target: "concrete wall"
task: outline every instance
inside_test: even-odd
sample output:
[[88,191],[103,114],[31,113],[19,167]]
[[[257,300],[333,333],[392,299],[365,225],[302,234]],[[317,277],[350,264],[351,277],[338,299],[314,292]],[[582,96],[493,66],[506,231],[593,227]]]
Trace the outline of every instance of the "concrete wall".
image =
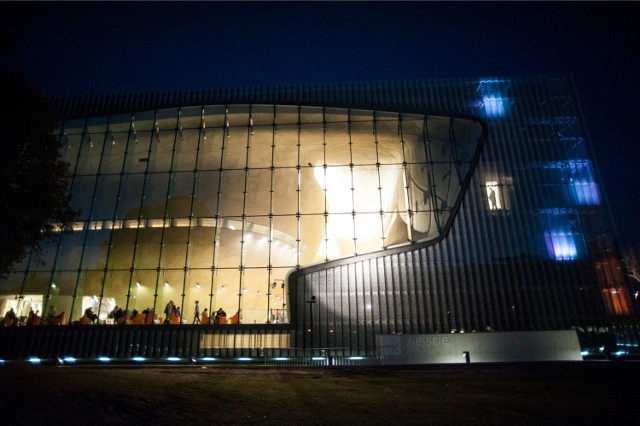
[[572,330],[554,331],[502,332],[410,335],[376,335],[376,350],[383,363],[394,364],[457,363],[540,361],[582,361],[581,350],[576,332]]

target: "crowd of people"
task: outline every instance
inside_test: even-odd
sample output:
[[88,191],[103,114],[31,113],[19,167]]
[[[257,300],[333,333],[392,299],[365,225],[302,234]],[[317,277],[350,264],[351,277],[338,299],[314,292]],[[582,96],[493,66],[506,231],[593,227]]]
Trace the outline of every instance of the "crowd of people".
[[10,308],[5,314],[0,322],[0,326],[13,326],[24,325],[28,326],[43,325],[64,325],[66,321],[65,311],[58,315],[55,308],[52,307],[49,312],[49,315],[43,318],[40,314],[39,310],[34,311],[31,307],[27,317],[18,317],[13,308]]
[[[107,318],[112,320],[113,324],[184,324],[180,307],[170,300],[164,308],[164,318],[159,318],[153,308],[147,308],[141,312],[124,309],[116,305],[108,314]],[[51,307],[47,316],[42,318],[39,311],[31,309],[27,317],[19,318],[12,307],[7,311],[0,326],[37,325],[62,325],[66,324],[65,312],[58,314],[55,307]],[[201,313],[199,301],[195,301],[193,324],[225,324],[238,322],[238,314],[228,320],[226,312],[220,307],[212,316],[206,307]],[[77,324],[88,325],[100,323],[98,315],[94,312],[93,307],[89,307],[84,310],[82,317],[73,323]]]

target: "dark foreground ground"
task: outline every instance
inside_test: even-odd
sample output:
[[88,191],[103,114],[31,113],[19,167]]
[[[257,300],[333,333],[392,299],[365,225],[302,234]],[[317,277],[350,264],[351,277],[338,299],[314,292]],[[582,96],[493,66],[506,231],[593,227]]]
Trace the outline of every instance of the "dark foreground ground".
[[540,425],[640,425],[640,362],[579,362],[528,364],[396,367],[304,368],[279,368],[216,366],[127,368],[123,367],[67,367],[19,365],[0,366],[0,425],[68,425],[72,424],[113,425],[197,425],[276,424],[280,425],[341,424],[403,425],[407,424]]

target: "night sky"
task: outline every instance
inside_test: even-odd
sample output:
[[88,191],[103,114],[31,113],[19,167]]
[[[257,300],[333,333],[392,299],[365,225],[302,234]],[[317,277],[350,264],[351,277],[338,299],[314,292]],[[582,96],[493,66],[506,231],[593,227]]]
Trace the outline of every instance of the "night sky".
[[104,94],[300,83],[347,82],[412,78],[513,76],[543,74],[571,74],[574,78],[622,246],[640,246],[640,222],[635,211],[640,204],[639,176],[640,148],[636,130],[640,120],[640,16],[631,3],[481,2],[353,2],[275,2],[193,2],[127,3],[123,2],[5,3],[0,3],[0,27],[12,41],[15,51],[3,59],[6,66],[22,71],[29,81],[48,96]]

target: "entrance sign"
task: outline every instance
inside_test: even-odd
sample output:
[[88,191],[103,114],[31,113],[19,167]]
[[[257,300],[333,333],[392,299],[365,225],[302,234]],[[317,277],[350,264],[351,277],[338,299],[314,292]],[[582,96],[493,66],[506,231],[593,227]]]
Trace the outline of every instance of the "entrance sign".
[[558,330],[554,331],[496,332],[415,335],[376,335],[376,351],[382,362],[389,364],[463,363],[547,361],[582,361],[581,350],[576,332],[572,330]]

